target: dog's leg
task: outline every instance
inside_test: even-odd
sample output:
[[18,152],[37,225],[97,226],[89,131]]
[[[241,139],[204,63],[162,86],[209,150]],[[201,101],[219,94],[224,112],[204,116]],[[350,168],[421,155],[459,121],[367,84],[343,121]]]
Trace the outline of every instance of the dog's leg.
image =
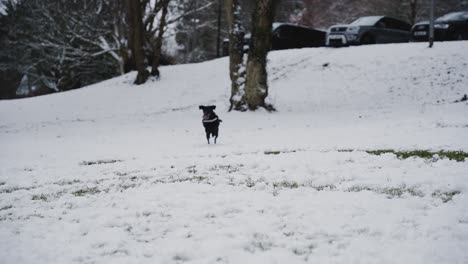
[[214,141],[215,145],[217,140],[218,135],[218,131],[216,129],[215,133],[213,133]]
[[210,135],[207,131],[206,136],[208,144],[210,144],[210,139],[209,141]]

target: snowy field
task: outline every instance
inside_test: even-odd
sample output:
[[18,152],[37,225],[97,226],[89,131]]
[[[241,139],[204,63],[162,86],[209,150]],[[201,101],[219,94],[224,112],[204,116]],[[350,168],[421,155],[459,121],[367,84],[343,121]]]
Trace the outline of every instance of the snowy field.
[[[228,113],[229,83],[227,58],[196,64],[161,67],[162,79],[139,86],[132,86],[133,73],[78,90],[34,98],[0,102],[0,262],[4,264],[33,263],[397,263],[468,263],[468,161],[457,161],[435,155],[431,158],[411,157],[404,159],[390,153],[375,155],[368,151],[389,149],[396,151],[468,151],[468,102],[453,103],[468,92],[468,42],[436,43],[434,50],[423,43],[382,45],[336,49],[322,48],[272,52],[269,56],[270,101],[278,112]],[[199,105],[217,104],[216,111],[223,121],[217,145],[206,144]]]

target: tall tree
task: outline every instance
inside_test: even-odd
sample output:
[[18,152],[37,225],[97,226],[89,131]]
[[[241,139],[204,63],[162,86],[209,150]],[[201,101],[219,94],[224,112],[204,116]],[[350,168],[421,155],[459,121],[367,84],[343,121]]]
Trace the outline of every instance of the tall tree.
[[243,51],[245,30],[242,24],[241,17],[241,7],[238,0],[226,0],[225,3],[229,33],[229,53],[231,88],[230,107],[229,111],[234,110],[242,111],[246,110],[246,105],[244,89],[243,89],[245,77],[244,53]]
[[416,20],[417,18],[419,6],[421,4],[420,1],[416,0],[407,0],[407,4],[409,8],[408,16],[411,23],[413,24],[417,22]]
[[265,99],[268,95],[268,87],[267,72],[266,68],[267,64],[267,54],[271,46],[271,37],[272,25],[276,0],[257,0],[256,3],[252,18],[252,30],[251,43],[248,55],[247,69],[245,89],[245,97],[249,110],[255,110],[260,107],[264,107],[268,110],[274,110],[273,106],[265,104]]
[[136,79],[134,82],[137,85],[145,83],[150,73],[146,69],[145,57],[143,52],[144,40],[144,30],[142,16],[142,9],[140,0],[127,0],[128,15],[129,27],[129,44],[132,51],[132,55],[135,62],[136,68],[138,72]]
[[216,47],[218,23],[217,15],[218,7],[218,0],[199,0],[195,1],[191,0],[179,0],[179,9],[180,15],[168,20],[171,21],[177,18],[176,40],[179,45],[179,60],[185,62],[198,62],[216,58],[217,56],[217,47]]
[[161,52],[162,52],[161,47],[162,49],[163,35],[164,35],[167,21],[167,17],[168,11],[169,0],[161,0],[161,9],[162,9],[158,27],[158,34],[156,38],[153,50],[153,59],[151,75],[159,77],[160,73],[158,68],[160,64]]

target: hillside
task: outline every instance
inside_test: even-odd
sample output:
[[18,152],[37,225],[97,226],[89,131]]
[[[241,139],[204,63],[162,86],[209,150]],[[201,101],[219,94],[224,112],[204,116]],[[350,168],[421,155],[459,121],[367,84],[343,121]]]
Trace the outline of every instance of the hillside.
[[[139,86],[132,85],[133,73],[77,90],[40,97],[0,102],[0,259],[5,263],[301,263],[462,263],[468,259],[468,161],[462,159],[468,149],[468,102],[455,102],[468,92],[468,41],[437,44],[430,50],[425,43],[396,44],[336,49],[322,48],[270,52],[269,59],[270,102],[277,108],[278,112],[228,113],[229,85],[227,57],[203,63],[161,67],[162,79]],[[215,104],[222,121],[218,145],[206,145],[198,105]],[[461,161],[450,159],[441,151],[460,151]],[[426,151],[431,157],[426,159],[410,151]]]

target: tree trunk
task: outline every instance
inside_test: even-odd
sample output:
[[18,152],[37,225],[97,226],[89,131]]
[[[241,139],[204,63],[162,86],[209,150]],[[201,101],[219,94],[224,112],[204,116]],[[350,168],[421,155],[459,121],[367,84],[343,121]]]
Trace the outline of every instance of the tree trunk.
[[218,0],[217,20],[217,35],[216,56],[218,59],[220,56],[221,36],[221,22],[222,4],[222,0]]
[[131,45],[132,54],[138,72],[137,77],[134,83],[138,85],[145,83],[149,75],[148,70],[147,72],[146,67],[145,60],[143,51],[144,39],[144,31],[142,17],[142,13],[140,4],[140,0],[127,0],[128,7],[129,33],[129,39],[131,40],[130,47]]
[[274,8],[277,0],[257,0],[252,20],[252,32],[251,43],[248,56],[246,81],[245,90],[245,96],[249,110],[255,110],[259,107],[263,107],[270,111],[275,109],[272,106],[265,103],[265,99],[268,95],[268,87],[266,66],[267,64],[267,54],[271,46],[271,36]]
[[170,0],[162,0],[162,11],[159,23],[158,32],[154,49],[154,54],[152,68],[151,75],[154,76],[159,77],[160,74],[158,68],[160,64],[161,52],[163,51],[161,50],[162,46],[163,36],[165,32],[167,13],[168,15],[168,5]]
[[418,2],[417,0],[410,0],[410,21],[413,25],[414,24],[416,23],[417,15],[417,11],[419,7]]
[[239,0],[225,0],[226,9],[229,32],[229,46],[230,68],[231,89],[230,106],[229,111],[233,110],[242,111],[246,110],[245,94],[243,89],[245,77],[245,66],[243,60],[243,51],[245,31],[241,23],[241,8],[239,4]]

